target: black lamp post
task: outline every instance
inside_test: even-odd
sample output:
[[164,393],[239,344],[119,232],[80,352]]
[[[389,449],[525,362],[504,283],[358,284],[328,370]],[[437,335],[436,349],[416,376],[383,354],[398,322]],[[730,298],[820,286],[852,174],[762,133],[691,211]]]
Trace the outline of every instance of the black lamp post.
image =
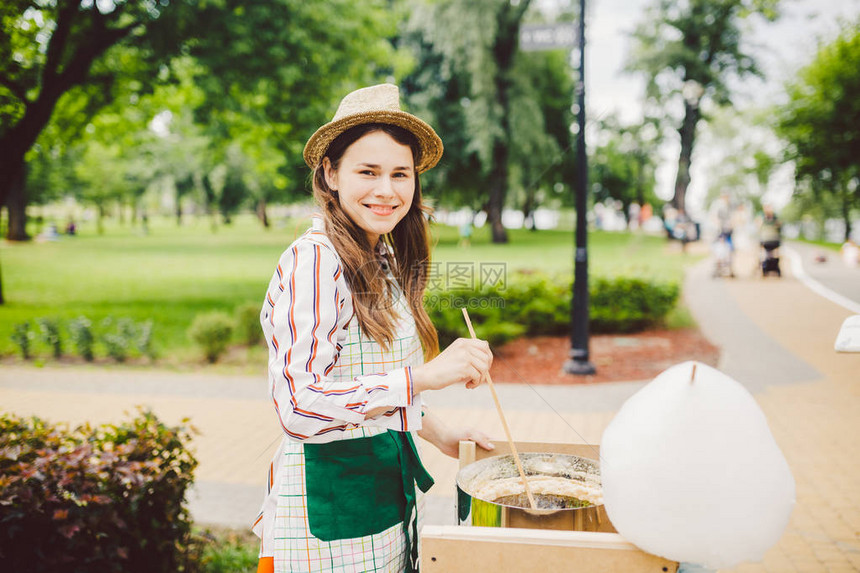
[[595,367],[589,360],[589,300],[587,238],[587,217],[588,165],[586,152],[585,133],[586,120],[585,111],[585,0],[580,0],[579,41],[579,80],[577,86],[578,114],[577,153],[577,174],[575,182],[575,197],[576,220],[574,268],[574,281],[572,298],[571,347],[568,360],[564,363],[564,372],[575,375],[587,375],[596,373]]

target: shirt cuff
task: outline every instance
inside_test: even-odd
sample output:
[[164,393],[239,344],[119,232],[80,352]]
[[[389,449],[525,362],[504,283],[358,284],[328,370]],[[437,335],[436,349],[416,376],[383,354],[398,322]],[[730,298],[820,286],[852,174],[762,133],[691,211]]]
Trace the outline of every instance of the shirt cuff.
[[405,367],[382,374],[369,376],[364,382],[366,386],[367,400],[365,411],[380,407],[401,407],[410,406],[414,403],[413,394],[414,388],[413,386],[412,367]]
[[366,419],[362,425],[389,429],[397,431],[419,431],[422,427],[422,398],[420,394],[413,397],[413,402],[411,406],[398,407],[386,413],[375,418]]

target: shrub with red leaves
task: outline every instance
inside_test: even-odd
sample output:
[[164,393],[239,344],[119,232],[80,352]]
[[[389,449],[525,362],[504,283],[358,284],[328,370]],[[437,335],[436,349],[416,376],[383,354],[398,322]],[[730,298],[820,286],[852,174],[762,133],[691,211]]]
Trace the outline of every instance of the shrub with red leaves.
[[191,520],[183,502],[197,462],[186,446],[191,436],[191,428],[185,425],[166,427],[151,412],[141,411],[138,416],[126,424],[93,428],[87,425],[70,430],[64,426],[52,426],[37,418],[23,419],[0,414],[0,571],[97,573],[104,572],[170,572],[183,570],[183,559],[191,540]]

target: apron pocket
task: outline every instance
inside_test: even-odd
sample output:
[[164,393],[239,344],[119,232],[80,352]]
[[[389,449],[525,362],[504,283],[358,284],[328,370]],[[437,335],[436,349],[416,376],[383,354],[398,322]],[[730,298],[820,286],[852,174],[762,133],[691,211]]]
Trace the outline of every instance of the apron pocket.
[[406,507],[399,449],[396,437],[388,432],[372,437],[337,441],[324,444],[304,444],[306,472],[307,511],[310,531],[318,540],[329,541],[361,537],[379,533],[403,520]]

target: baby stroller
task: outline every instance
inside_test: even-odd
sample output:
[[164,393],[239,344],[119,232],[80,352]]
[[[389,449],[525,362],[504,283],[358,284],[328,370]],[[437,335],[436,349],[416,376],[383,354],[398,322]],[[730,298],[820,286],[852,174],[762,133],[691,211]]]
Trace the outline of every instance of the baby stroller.
[[775,273],[777,277],[781,277],[781,272],[779,262],[779,256],[778,249],[781,241],[775,240],[770,241],[762,241],[761,244],[762,249],[761,260],[761,264],[762,276],[765,277],[771,273]]
[[727,276],[731,278],[735,276],[733,272],[732,263],[732,255],[733,247],[731,241],[731,234],[721,233],[714,243],[712,247],[715,263],[712,276],[716,278]]

